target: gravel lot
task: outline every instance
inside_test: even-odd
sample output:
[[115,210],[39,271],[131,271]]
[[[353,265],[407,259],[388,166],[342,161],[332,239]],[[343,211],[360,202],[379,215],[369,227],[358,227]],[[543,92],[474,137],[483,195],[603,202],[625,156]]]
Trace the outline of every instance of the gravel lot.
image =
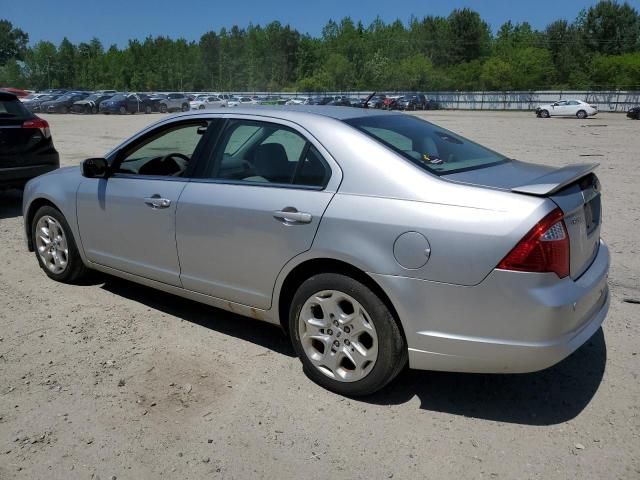
[[[612,249],[612,306],[604,327],[586,345],[562,363],[544,372],[524,375],[474,375],[408,371],[381,393],[363,400],[348,400],[323,390],[306,379],[288,341],[277,328],[113,278],[101,277],[88,286],[66,286],[48,280],[24,245],[18,192],[0,193],[0,241],[3,265],[0,269],[0,479],[279,478],[327,479],[442,478],[639,479],[640,473],[640,350],[638,321],[640,306],[624,300],[640,299],[640,213],[639,186],[640,123],[615,114],[602,114],[593,119],[537,119],[529,112],[442,112],[421,115],[517,159],[556,165],[596,161],[605,196],[603,236]],[[46,116],[65,166],[102,153],[161,115],[115,116],[51,116]]]

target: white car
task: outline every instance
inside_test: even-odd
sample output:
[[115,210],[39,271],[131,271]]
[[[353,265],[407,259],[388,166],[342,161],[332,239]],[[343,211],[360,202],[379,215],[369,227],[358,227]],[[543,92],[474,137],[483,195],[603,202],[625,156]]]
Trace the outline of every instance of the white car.
[[536,116],[543,118],[548,118],[552,116],[574,116],[581,119],[598,114],[598,110],[596,106],[587,103],[583,101],[571,99],[573,100],[564,100],[553,103],[552,104],[540,105],[536,108]]
[[309,100],[311,97],[304,96],[302,97],[297,97],[289,99],[285,104],[286,105],[300,105],[305,104],[305,102]]
[[244,106],[248,106],[257,104],[257,102],[252,99],[252,98],[244,96],[240,97],[232,97],[232,98],[228,100],[228,106],[231,107]]
[[217,96],[213,95],[199,95],[189,102],[190,108],[192,110],[202,110],[208,108],[218,108],[227,106],[227,101],[222,99]]

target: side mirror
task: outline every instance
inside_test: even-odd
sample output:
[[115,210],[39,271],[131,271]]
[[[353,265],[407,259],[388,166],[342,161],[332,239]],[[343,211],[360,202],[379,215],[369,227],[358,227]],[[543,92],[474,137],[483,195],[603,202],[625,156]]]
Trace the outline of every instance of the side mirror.
[[91,178],[107,178],[108,176],[109,166],[107,160],[104,158],[90,158],[81,162],[81,172],[84,177]]

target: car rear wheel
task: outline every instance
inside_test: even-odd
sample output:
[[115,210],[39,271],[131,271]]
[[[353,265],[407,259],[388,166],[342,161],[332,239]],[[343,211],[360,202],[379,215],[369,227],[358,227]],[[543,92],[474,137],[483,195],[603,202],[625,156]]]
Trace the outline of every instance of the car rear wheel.
[[340,274],[322,273],[311,277],[302,283],[293,298],[289,316],[289,331],[295,349],[302,363],[305,373],[316,383],[336,393],[351,396],[369,395],[379,390],[392,381],[407,363],[407,347],[397,322],[383,301],[365,285],[354,279]]
[[182,112],[184,112],[188,111],[190,107],[189,106],[188,104],[184,103],[182,106]]
[[541,110],[540,113],[540,117],[545,118],[549,118],[549,112],[546,110]]
[[122,116],[123,115],[127,113],[127,110],[125,106],[120,106],[119,108],[119,112]]
[[61,212],[50,206],[43,206],[36,212],[31,226],[34,249],[39,265],[49,277],[57,281],[67,283],[73,283],[79,280],[87,274],[87,270],[80,256],[68,224]]
[[96,105],[92,105],[94,106],[91,106],[90,113],[93,114],[97,114],[98,112],[98,107]]
[[164,104],[160,104],[159,109],[160,113],[167,113],[167,106]]
[[576,114],[577,118],[581,119],[585,119],[587,116],[587,115],[586,111],[582,110],[579,110]]

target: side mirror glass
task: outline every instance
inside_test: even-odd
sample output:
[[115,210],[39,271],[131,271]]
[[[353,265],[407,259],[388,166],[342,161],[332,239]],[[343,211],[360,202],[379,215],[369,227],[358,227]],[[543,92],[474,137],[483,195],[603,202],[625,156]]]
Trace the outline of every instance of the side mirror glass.
[[108,172],[109,168],[107,160],[104,158],[90,158],[81,162],[81,172],[84,177],[91,178],[105,178],[108,176]]

